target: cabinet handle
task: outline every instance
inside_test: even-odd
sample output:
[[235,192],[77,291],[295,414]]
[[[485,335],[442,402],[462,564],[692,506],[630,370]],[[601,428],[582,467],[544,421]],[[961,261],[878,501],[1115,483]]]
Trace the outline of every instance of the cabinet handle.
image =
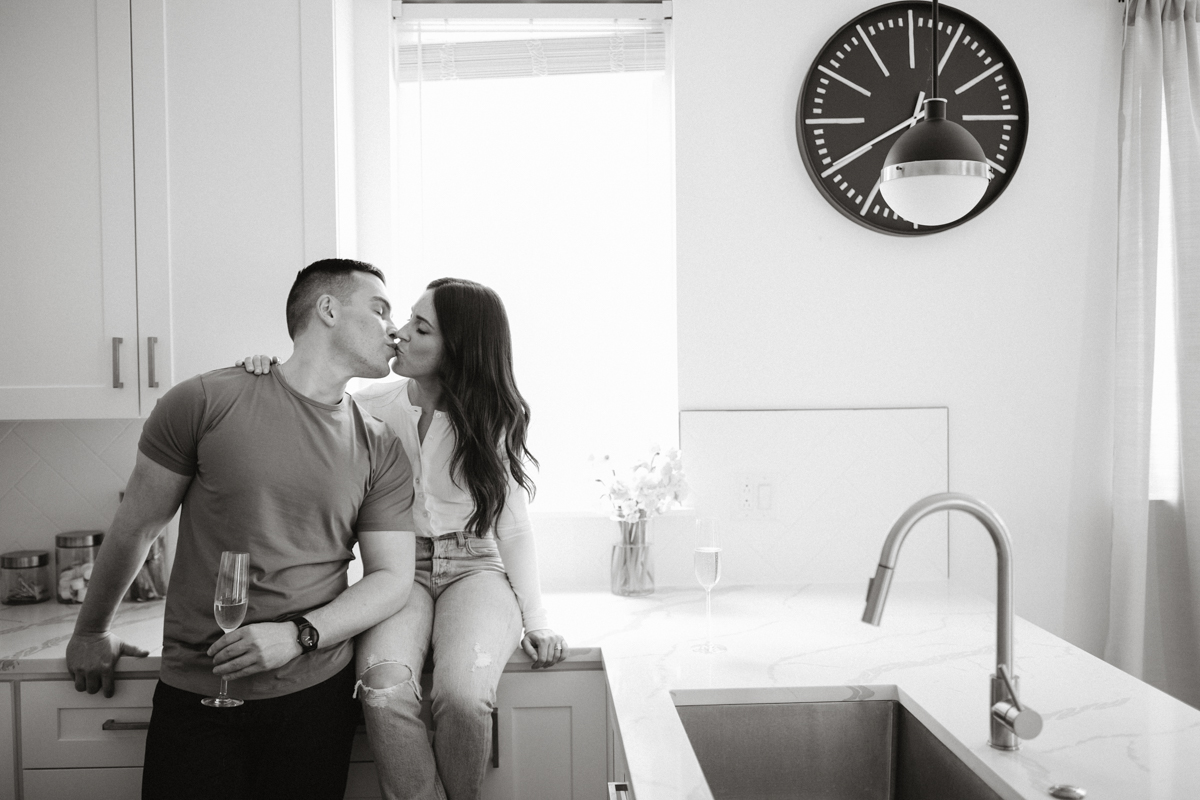
[[112,337],[112,358],[113,380],[112,386],[116,389],[122,389],[124,385],[120,378],[120,346],[124,339],[120,337]]
[[107,731],[123,731],[148,730],[149,726],[149,721],[138,721],[128,722],[118,721],[114,719],[108,719],[102,725],[102,730]]
[[147,337],[148,381],[148,388],[159,388],[159,383],[156,378],[155,347],[158,341],[157,337]]
[[[629,785],[624,782],[608,782],[608,794],[609,800],[630,800]],[[617,798],[619,793],[622,798]]]
[[499,736],[498,710],[494,707],[491,712],[492,720],[492,768],[499,768],[500,764],[500,757],[498,740]]

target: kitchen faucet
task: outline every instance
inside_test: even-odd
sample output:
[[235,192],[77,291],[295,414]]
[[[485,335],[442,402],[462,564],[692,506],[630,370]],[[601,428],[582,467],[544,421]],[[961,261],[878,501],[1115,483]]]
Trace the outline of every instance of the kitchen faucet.
[[929,496],[916,502],[896,520],[885,540],[876,574],[870,581],[863,621],[878,627],[880,621],[900,549],[907,535],[915,524],[927,515],[942,511],[959,510],[971,514],[985,527],[994,542],[997,553],[997,580],[996,673],[991,676],[990,743],[992,747],[1003,750],[1018,750],[1022,739],[1036,738],[1042,728],[1042,719],[1036,711],[1021,704],[1018,698],[1019,681],[1013,670],[1013,587],[1011,538],[1004,524],[988,506],[968,495],[956,493],[941,493]]

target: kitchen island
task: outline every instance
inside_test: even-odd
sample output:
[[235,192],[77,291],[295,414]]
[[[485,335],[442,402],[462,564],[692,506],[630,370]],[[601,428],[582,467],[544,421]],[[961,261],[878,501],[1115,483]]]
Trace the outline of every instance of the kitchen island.
[[[1049,785],[1068,783],[1088,789],[1088,798],[1196,798],[1200,792],[1200,712],[1137,680],[1019,617],[1013,635],[1022,700],[1044,716],[1044,732],[1015,752],[1001,752],[988,746],[989,677],[995,666],[995,606],[987,599],[944,583],[896,583],[879,629],[861,623],[866,580],[860,585],[810,585],[790,587],[719,586],[714,592],[713,638],[728,649],[709,656],[692,651],[705,637],[703,593],[698,589],[663,589],[645,598],[624,598],[605,593],[550,593],[545,597],[553,625],[564,634],[577,660],[601,658],[636,800],[708,799],[711,795],[674,707],[672,691],[744,698],[759,690],[791,689],[795,701],[897,699],[995,790],[1006,798],[1046,798]],[[73,608],[52,603],[22,608],[0,607],[0,678],[65,671],[65,647],[73,622]],[[116,626],[120,635],[152,651],[150,659],[122,659],[121,671],[131,675],[156,670],[161,639],[161,604],[124,604]],[[526,670],[527,658],[517,653],[508,669]]]

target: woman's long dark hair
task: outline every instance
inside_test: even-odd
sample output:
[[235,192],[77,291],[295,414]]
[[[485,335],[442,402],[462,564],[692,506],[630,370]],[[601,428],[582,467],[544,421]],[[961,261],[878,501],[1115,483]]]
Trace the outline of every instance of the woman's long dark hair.
[[[537,462],[526,446],[526,433],[530,418],[530,408],[518,390],[513,374],[511,334],[503,303],[495,291],[474,281],[443,277],[428,284],[443,339],[443,351],[439,372],[442,401],[456,437],[450,468],[452,480],[464,479],[475,506],[466,530],[478,536],[494,527],[504,506],[508,488],[508,470],[532,500],[536,485],[525,469],[526,460],[536,466]],[[507,470],[498,449],[501,442],[508,460]]]

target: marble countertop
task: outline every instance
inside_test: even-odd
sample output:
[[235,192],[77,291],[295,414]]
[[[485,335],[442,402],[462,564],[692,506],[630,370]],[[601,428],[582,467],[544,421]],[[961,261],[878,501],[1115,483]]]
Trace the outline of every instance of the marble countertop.
[[[604,592],[546,594],[552,623],[583,660],[601,652],[637,800],[708,800],[711,796],[674,707],[672,691],[749,703],[757,690],[777,698],[784,690],[797,701],[890,698],[898,699],[1005,798],[1041,799],[1052,784],[1067,783],[1087,788],[1089,800],[1191,798],[1200,796],[1200,712],[1153,688],[1022,619],[1016,620],[1014,640],[1022,700],[1044,716],[1044,732],[1015,752],[999,752],[988,745],[989,676],[994,669],[995,606],[985,598],[941,583],[895,583],[880,628],[862,624],[865,582],[861,585],[725,586],[713,591],[713,638],[728,649],[708,656],[691,649],[705,640],[704,597],[699,589],[663,589],[646,598],[621,598]],[[64,654],[77,608],[49,603],[24,607],[0,607],[0,679],[65,672]],[[126,604],[116,620],[120,635],[152,651],[149,659],[122,659],[121,672],[155,671],[161,646],[161,603]]]
[[705,637],[703,593],[697,588],[662,591],[643,599],[623,598],[601,593],[554,595],[550,621],[574,643],[600,647],[637,800],[707,800],[711,797],[673,705],[671,691],[712,692],[714,697],[751,696],[758,689],[777,698],[787,688],[797,701],[888,697],[898,699],[1005,798],[1045,799],[1050,785],[1065,783],[1088,789],[1088,800],[1200,798],[1200,712],[1019,618],[1014,628],[1015,660],[1023,701],[1043,715],[1045,730],[1013,753],[989,747],[989,678],[995,667],[995,604],[987,599],[944,583],[894,583],[880,628],[861,623],[867,581],[859,584],[782,587],[718,586],[713,595],[713,638],[728,650],[710,656],[692,651]]
[[[21,677],[29,675],[67,674],[65,654],[80,606],[61,604],[52,600],[34,605],[0,606],[0,679]],[[149,651],[149,658],[123,658],[118,664],[118,672],[155,672],[159,669],[162,644],[163,601],[152,601],[142,603],[122,602],[115,621],[114,631],[124,639]]]

